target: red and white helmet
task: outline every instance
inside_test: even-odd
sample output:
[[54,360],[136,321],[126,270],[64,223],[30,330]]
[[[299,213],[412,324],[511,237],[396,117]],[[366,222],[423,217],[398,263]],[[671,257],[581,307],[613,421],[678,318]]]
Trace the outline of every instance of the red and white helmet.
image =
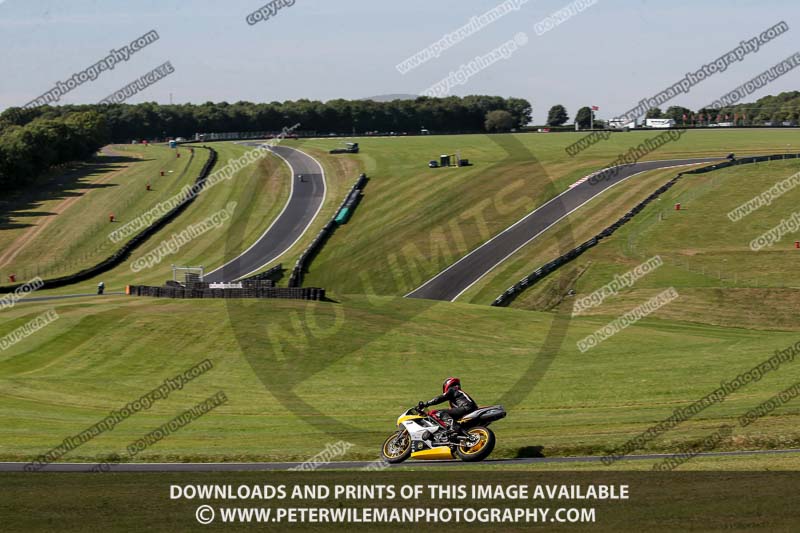
[[459,389],[461,384],[460,379],[455,377],[449,377],[444,380],[443,385],[443,393],[446,394],[451,387],[455,387]]

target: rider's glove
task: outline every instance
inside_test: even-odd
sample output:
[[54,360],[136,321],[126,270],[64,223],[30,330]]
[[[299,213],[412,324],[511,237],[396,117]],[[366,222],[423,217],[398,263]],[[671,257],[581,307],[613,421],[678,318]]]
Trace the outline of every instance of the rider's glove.
[[418,404],[418,409],[422,409],[426,407],[427,407],[427,403],[422,401],[421,400]]

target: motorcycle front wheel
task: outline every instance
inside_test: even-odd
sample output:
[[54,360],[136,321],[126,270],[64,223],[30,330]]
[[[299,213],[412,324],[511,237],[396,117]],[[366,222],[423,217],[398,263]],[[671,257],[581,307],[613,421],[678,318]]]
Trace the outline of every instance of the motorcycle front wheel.
[[493,450],[495,446],[496,440],[494,433],[486,427],[477,426],[468,430],[468,435],[478,437],[478,441],[474,444],[470,446],[466,443],[460,444],[456,449],[456,453],[462,461],[469,462],[476,462],[485,459]]
[[394,433],[386,439],[383,445],[381,453],[383,458],[389,463],[395,464],[405,461],[411,455],[411,440],[410,436],[406,430],[402,430]]

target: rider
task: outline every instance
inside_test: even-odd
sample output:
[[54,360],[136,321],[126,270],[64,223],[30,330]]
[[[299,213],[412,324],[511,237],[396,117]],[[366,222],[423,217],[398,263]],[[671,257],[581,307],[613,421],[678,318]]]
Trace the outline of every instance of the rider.
[[445,401],[449,401],[451,409],[437,411],[437,415],[444,415],[442,417],[448,424],[450,430],[456,434],[466,435],[456,420],[479,408],[476,402],[465,392],[461,388],[461,383],[459,378],[453,377],[449,377],[443,381],[443,394],[432,399],[426,402],[419,402],[418,407],[422,408],[442,403]]

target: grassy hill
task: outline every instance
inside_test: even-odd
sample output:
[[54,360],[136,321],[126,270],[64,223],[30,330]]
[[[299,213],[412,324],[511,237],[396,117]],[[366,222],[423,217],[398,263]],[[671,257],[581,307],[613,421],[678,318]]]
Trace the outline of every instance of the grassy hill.
[[[648,207],[613,236],[571,263],[564,272],[547,278],[516,300],[512,306],[527,309],[546,309],[565,299],[565,282],[576,289],[577,294],[564,302],[569,305],[651,257],[659,255],[665,263],[661,268],[637,282],[635,286],[605,300],[602,305],[588,310],[587,314],[618,315],[667,287],[675,287],[682,297],[657,312],[659,317],[762,329],[797,330],[796,310],[800,302],[800,280],[795,267],[800,251],[793,246],[798,234],[789,234],[770,248],[754,252],[748,247],[751,241],[797,210],[798,189],[790,190],[766,206],[735,222],[727,216],[732,210],[800,170],[797,159],[736,167],[699,175],[687,175],[658,201]],[[495,271],[465,296],[467,301],[485,302],[502,292],[504,288],[541,265],[545,257],[553,257],[555,236],[560,228],[554,228],[541,243],[533,243]],[[586,220],[588,213],[597,214],[596,205],[588,205],[573,218]],[[681,211],[673,209],[680,201]],[[587,235],[572,231],[583,238]]]
[[[239,170],[229,181],[223,181],[199,195],[185,211],[135,251],[126,263],[94,279],[42,293],[45,294],[68,294],[92,292],[99,280],[104,281],[109,292],[123,291],[127,284],[161,284],[172,277],[171,264],[186,266],[204,266],[209,270],[235,257],[252,244],[266,229],[277,216],[287,200],[291,183],[289,167],[278,157],[268,155],[257,163]],[[144,257],[149,255],[165,241],[229,207],[233,207],[229,218],[216,227],[191,240],[150,267],[134,273],[131,267]],[[217,143],[213,146],[220,156],[215,169],[219,169],[232,159],[240,157],[247,151],[254,148],[231,143]]]
[[[161,145],[114,145],[105,149],[92,161],[75,165],[43,180],[41,186],[2,200],[0,226],[0,284],[7,283],[7,275],[14,274],[23,281],[39,274],[44,278],[70,274],[97,263],[110,255],[122,245],[109,239],[108,234],[125,222],[177,193],[184,187],[193,183],[209,153],[199,150],[193,159],[187,148],[179,149],[182,157],[177,158],[174,150]],[[109,214],[114,214],[118,222],[110,224]],[[151,191],[145,189],[149,182]]]
[[[4,314],[0,335],[5,335],[49,308],[61,318],[0,354],[0,447],[3,459],[27,460],[77,433],[172,377],[209,357],[215,368],[67,455],[63,460],[95,460],[111,453],[122,454],[128,444],[218,391],[225,391],[229,402],[141,453],[136,460],[179,459],[215,460],[252,459],[284,460],[308,457],[340,438],[355,444],[348,457],[375,458],[381,441],[402,409],[436,393],[443,375],[460,374],[468,391],[483,404],[504,402],[511,414],[495,426],[499,439],[497,456],[514,456],[522,447],[543,446],[545,455],[602,453],[714,390],[723,379],[731,379],[797,340],[797,333],[730,328],[646,318],[586,354],[579,353],[575,343],[607,322],[602,318],[575,318],[566,323],[550,313],[381,297],[351,297],[338,304],[283,301],[174,301],[112,297],[98,301],[93,299],[19,304]],[[651,443],[647,449],[667,452],[706,436],[725,422],[735,424],[738,416],[800,378],[798,367],[788,366],[742,389]],[[791,404],[746,428],[740,428],[719,448],[730,449],[798,445],[797,406]]]
[[[51,308],[58,313],[58,320],[0,353],[0,458],[24,460],[43,452],[207,357],[215,367],[169,396],[63,457],[67,460],[98,460],[111,453],[123,453],[128,444],[218,391],[224,391],[230,401],[137,456],[137,460],[306,459],[340,438],[355,444],[348,457],[373,458],[399,411],[435,394],[444,375],[457,374],[481,404],[505,403],[510,416],[496,425],[499,441],[496,455],[508,457],[542,445],[546,456],[606,452],[694,401],[797,341],[792,273],[792,239],[752,260],[744,253],[750,239],[792,211],[793,192],[735,224],[724,216],[729,210],[796,170],[797,162],[743,167],[687,178],[617,234],[572,265],[563,287],[548,279],[507,309],[403,299],[399,294],[446,263],[446,254],[425,253],[443,233],[452,256],[481,242],[484,231],[498,231],[591,169],[636,136],[621,133],[599,152],[568,160],[558,154],[571,141],[569,135],[366,139],[360,156],[324,156],[331,139],[295,143],[320,158],[333,185],[343,192],[361,169],[373,178],[352,221],[338,230],[313,266],[308,282],[331,289],[336,302],[252,301],[174,301],[115,297],[21,303],[2,312],[0,339]],[[203,196],[132,259],[141,257],[170,235],[236,201],[238,205],[229,224],[194,241],[156,267],[134,276],[127,264],[104,277],[110,291],[132,281],[159,283],[170,276],[169,263],[216,265],[247,247],[279,212],[288,194],[289,170],[276,158],[269,158]],[[735,425],[739,416],[800,379],[798,368],[790,364],[749,385],[650,443],[643,451],[673,451],[704,438],[725,422],[737,427],[717,449],[745,449],[799,446],[798,407],[791,403],[744,429]],[[562,245],[613,219],[675,173],[660,171],[636,177],[614,188],[568,219],[571,227],[526,248],[465,295],[464,300],[485,303]],[[743,132],[693,133],[652,158],[752,150],[779,151],[786,132]],[[566,287],[575,287],[581,297],[655,253],[663,256],[665,265],[629,290],[581,316],[571,317]],[[667,286],[675,286],[681,298],[583,354],[576,343]],[[478,164],[468,169],[426,169],[427,158],[459,148]],[[463,216],[487,197],[497,214],[476,220]],[[247,149],[239,145],[217,143],[222,163]],[[410,244],[422,252],[409,269],[405,247]],[[342,199],[333,192],[323,208],[330,214]],[[735,265],[733,282],[721,274],[723,264]],[[541,166],[519,151],[534,147]],[[60,292],[91,290],[95,280]],[[686,210],[672,212],[673,202],[681,201]]]
[[[649,132],[620,133],[572,158],[565,155],[564,148],[577,139],[577,134],[544,134],[391,138],[360,139],[361,153],[357,156],[330,156],[361,161],[360,167],[371,176],[363,201],[349,223],[337,231],[312,266],[305,283],[324,287],[337,293],[401,295],[411,290],[498,232],[520,219],[531,210],[564,190],[577,179],[612,163],[619,154],[657,134]],[[722,156],[732,152],[753,154],[800,150],[800,143],[786,130],[746,130],[742,131],[689,131],[678,140],[649,155],[646,159],[669,159],[685,157]],[[457,152],[476,163],[471,168],[428,170],[426,163],[440,154]],[[634,188],[644,197],[657,187],[656,181],[648,181],[648,188],[639,188],[639,184],[651,178],[641,175],[603,195],[602,204],[606,195],[622,194]],[[302,144],[309,149],[321,151],[338,145],[338,140],[312,140]],[[520,277],[504,279],[502,290]],[[618,203],[618,210],[627,211],[626,203]],[[481,301],[488,304],[499,292]]]

